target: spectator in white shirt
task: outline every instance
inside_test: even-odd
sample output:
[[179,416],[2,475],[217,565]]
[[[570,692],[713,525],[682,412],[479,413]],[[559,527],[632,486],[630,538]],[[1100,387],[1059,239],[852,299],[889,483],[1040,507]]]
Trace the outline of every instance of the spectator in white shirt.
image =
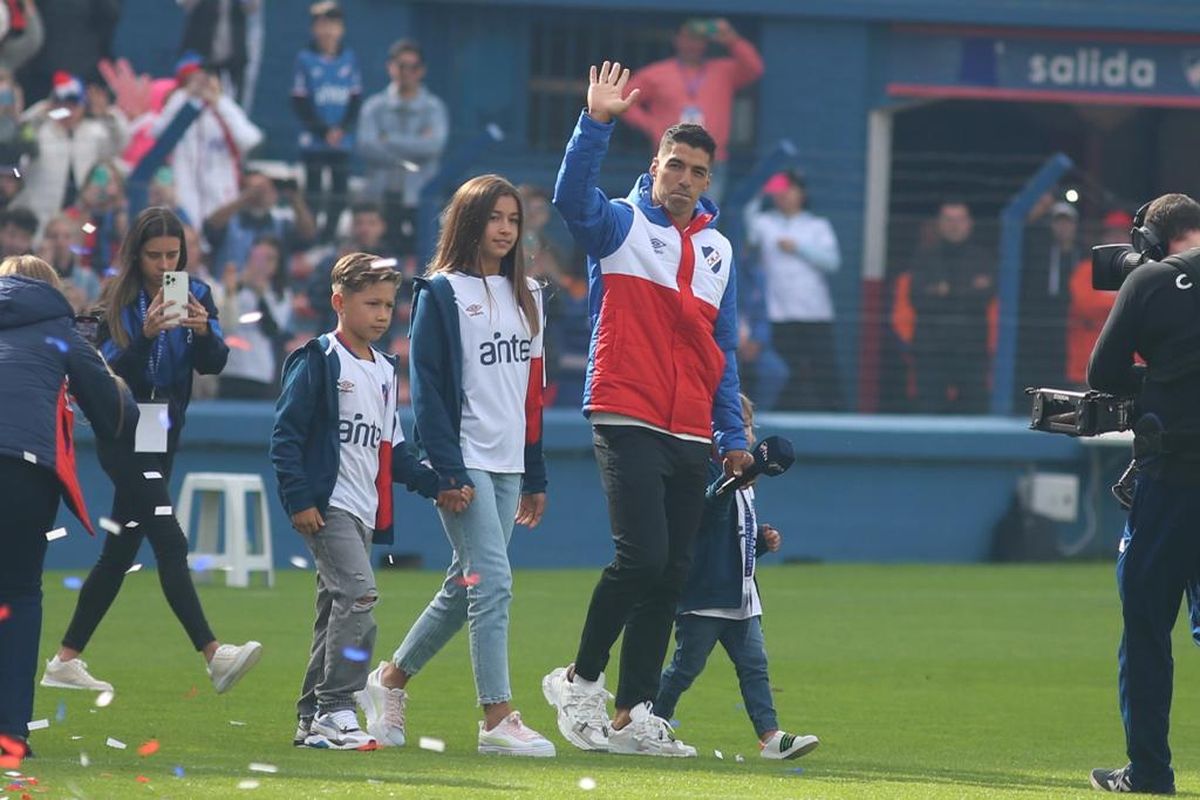
[[840,268],[840,254],[836,235],[828,220],[808,211],[805,180],[801,173],[791,170],[775,174],[763,187],[763,193],[771,197],[774,208],[761,211],[759,196],[754,199],[747,210],[746,229],[750,245],[758,250],[772,344],[787,366],[788,378],[776,408],[780,410],[831,411],[843,409],[833,326],[835,313],[826,277]]

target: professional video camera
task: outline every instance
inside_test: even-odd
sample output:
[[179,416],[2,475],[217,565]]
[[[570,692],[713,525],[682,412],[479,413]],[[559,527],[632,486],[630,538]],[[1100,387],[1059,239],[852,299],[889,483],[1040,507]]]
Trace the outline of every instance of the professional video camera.
[[1108,432],[1129,430],[1135,420],[1135,401],[1131,398],[1123,398],[1095,391],[1084,392],[1050,388],[1027,388],[1025,392],[1033,398],[1030,429],[1079,437],[1093,436]]

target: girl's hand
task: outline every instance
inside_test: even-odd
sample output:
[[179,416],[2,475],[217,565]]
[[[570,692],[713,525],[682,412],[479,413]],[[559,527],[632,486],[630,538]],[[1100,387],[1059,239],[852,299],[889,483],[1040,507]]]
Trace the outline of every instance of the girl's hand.
[[521,494],[515,521],[518,524],[533,528],[540,523],[546,507],[546,494],[542,492],[533,494]]
[[190,291],[187,309],[187,315],[182,319],[181,324],[199,336],[206,336],[210,333],[208,313],[206,309]]
[[149,339],[153,339],[163,331],[175,327],[175,317],[166,315],[167,307],[173,307],[174,303],[168,304],[164,303],[163,292],[161,287],[148,307],[143,325],[143,335]]

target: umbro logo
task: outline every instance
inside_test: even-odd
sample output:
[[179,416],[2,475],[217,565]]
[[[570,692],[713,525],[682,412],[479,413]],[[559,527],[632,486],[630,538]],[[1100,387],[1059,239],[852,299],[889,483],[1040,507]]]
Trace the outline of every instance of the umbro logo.
[[346,379],[340,379],[337,383],[339,392],[344,393],[350,393],[354,391],[355,385],[353,381]]
[[656,255],[663,255],[667,246],[665,242],[656,237],[651,237],[650,243]]
[[483,314],[483,305],[475,303],[466,307],[464,310],[467,315],[473,317]]
[[721,270],[722,258],[720,252],[715,248],[707,246],[702,246],[701,251],[707,265],[711,268],[712,272],[717,273]]

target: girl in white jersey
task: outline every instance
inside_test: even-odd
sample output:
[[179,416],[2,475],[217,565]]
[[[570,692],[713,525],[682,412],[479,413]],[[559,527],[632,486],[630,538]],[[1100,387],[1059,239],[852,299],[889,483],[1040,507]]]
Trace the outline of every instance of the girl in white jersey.
[[449,203],[436,255],[415,293],[411,334],[410,371],[417,440],[439,477],[438,511],[454,553],[445,581],[392,657],[372,672],[360,697],[367,714],[369,733],[382,745],[402,745],[405,740],[404,711],[407,684],[466,622],[478,700],[485,710],[478,737],[479,752],[532,756],[554,756],[554,745],[522,723],[520,713],[511,707],[507,646],[512,579],[507,550],[514,522],[536,527],[545,509],[545,474],[541,444],[542,386],[542,305],[538,288],[527,279],[521,247],[522,211],[517,189],[500,176],[484,175],[463,184]]

